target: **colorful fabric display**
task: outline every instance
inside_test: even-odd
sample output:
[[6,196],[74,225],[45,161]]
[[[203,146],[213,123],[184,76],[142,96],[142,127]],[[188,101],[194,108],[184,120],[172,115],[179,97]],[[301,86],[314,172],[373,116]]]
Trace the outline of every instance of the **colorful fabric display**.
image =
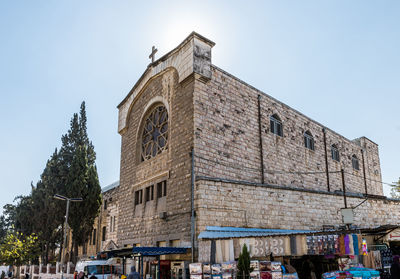
[[362,255],[366,255],[368,254],[368,250],[367,243],[366,239],[362,239]]
[[262,271],[264,272],[260,272],[260,278],[263,279],[272,279],[272,272],[270,271]]
[[359,255],[358,242],[358,238],[356,234],[354,234],[352,235],[353,241],[353,245],[354,255]]
[[339,252],[342,256],[343,255],[346,253],[345,248],[345,246],[344,235],[340,235],[339,238]]
[[260,279],[260,272],[258,271],[254,271],[250,273],[250,279]]
[[345,235],[344,238],[345,254],[348,255],[350,254],[349,235]]
[[339,236],[335,236],[335,254],[340,254],[340,238]]
[[250,268],[254,271],[259,271],[259,261],[257,260],[251,260],[250,263]]
[[202,268],[202,263],[191,263],[190,262],[189,267],[190,274],[194,275],[195,274],[201,274],[203,273]]
[[357,235],[359,248],[359,255],[362,255],[362,235],[358,234],[360,235]]
[[349,246],[350,254],[348,255],[354,255],[354,250],[353,239],[352,235],[348,235],[349,237]]
[[278,271],[280,272],[272,272],[271,275],[272,279],[282,279],[282,272]]

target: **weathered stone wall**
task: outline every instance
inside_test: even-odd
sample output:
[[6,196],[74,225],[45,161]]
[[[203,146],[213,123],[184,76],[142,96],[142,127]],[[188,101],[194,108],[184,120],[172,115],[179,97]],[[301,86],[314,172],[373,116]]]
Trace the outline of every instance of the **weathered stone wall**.
[[[260,94],[263,154],[265,178],[265,183],[296,186],[312,189],[328,190],[325,157],[325,148],[323,138],[323,130],[324,126],[282,103],[250,86],[220,69],[213,67],[212,78],[208,83],[196,82],[194,97],[195,151],[198,156],[196,160],[196,174],[255,182],[261,182],[260,149],[260,140],[258,118],[258,98]],[[379,157],[377,145],[368,139],[363,138],[352,141],[325,127],[328,164],[331,191],[343,189],[340,171],[343,167],[345,174],[346,191],[361,193],[365,193],[365,186],[361,148],[364,152],[367,186],[367,192],[371,194],[382,195],[382,185],[377,181],[381,181]],[[281,119],[283,126],[283,138],[270,132],[270,117],[276,113]],[[312,133],[315,141],[315,151],[304,147],[304,134],[307,130]],[[336,144],[340,154],[340,163],[331,159],[331,144]],[[353,170],[351,159],[353,154],[359,159],[360,170]],[[298,174],[304,171],[308,174]]]
[[[200,180],[196,182],[196,210],[197,214],[196,225],[196,231],[201,232],[208,226],[232,226],[281,229],[321,229],[324,225],[337,226],[343,224],[341,217],[340,208],[344,208],[344,200],[343,196],[327,193],[307,193],[299,191],[280,189],[274,189],[260,185],[246,185]],[[362,228],[371,228],[388,224],[400,224],[400,203],[386,200],[369,199],[354,210],[355,220],[354,224]],[[348,207],[353,207],[361,203],[365,199],[361,198],[347,197]]]
[[[182,244],[190,241],[190,158],[189,153],[191,149],[193,140],[193,114],[192,95],[194,82],[190,77],[181,83],[178,82],[179,78],[176,70],[170,69],[151,79],[133,103],[130,112],[127,127],[122,134],[120,186],[119,197],[120,210],[118,226],[118,242],[123,246],[129,245],[156,246],[159,241],[181,240]],[[167,150],[153,158],[143,162],[140,158],[141,138],[141,121],[147,109],[151,109],[152,102],[157,103],[161,102],[167,107],[169,115],[169,141]],[[134,192],[154,184],[154,200],[135,206],[134,201]],[[167,194],[165,198],[157,199],[156,192],[156,183],[167,179]],[[166,218],[159,218],[161,212],[166,212]]]

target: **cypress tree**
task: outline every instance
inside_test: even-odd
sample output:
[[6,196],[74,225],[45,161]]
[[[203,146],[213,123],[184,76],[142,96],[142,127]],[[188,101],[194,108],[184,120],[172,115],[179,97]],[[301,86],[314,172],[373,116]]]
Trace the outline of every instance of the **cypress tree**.
[[70,128],[67,133],[62,138],[62,146],[60,150],[60,156],[62,159],[61,173],[64,179],[63,183],[67,197],[72,198],[82,198],[84,202],[75,202],[70,204],[69,220],[69,225],[72,230],[72,239],[74,248],[72,261],[76,262],[76,256],[78,252],[78,245],[85,245],[93,228],[94,220],[98,214],[101,203],[101,190],[98,178],[97,169],[95,163],[96,155],[93,144],[89,139],[87,132],[87,121],[85,107],[85,103],[82,102],[79,115],[75,113],[71,119]]
[[247,246],[248,245],[244,244],[242,250],[242,251],[239,256],[237,267],[238,271],[237,275],[237,279],[246,279],[250,278],[250,273],[252,270],[250,267],[250,255],[248,251]]

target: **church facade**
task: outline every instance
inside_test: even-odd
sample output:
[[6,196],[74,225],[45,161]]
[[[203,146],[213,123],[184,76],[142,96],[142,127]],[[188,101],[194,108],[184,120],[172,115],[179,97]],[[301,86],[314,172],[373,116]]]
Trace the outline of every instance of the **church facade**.
[[120,247],[145,246],[167,246],[194,247],[193,259],[198,259],[199,236],[208,226],[275,229],[317,230],[327,226],[338,227],[344,225],[339,209],[355,207],[352,226],[370,228],[385,225],[399,225],[400,207],[398,201],[383,197],[378,145],[366,137],[350,140],[237,78],[212,64],[211,53],[215,43],[194,32],[177,47],[159,59],[151,63],[126,97],[118,106],[119,114],[118,132],[121,136],[121,157],[120,184],[113,198],[118,200],[118,218],[112,239]]

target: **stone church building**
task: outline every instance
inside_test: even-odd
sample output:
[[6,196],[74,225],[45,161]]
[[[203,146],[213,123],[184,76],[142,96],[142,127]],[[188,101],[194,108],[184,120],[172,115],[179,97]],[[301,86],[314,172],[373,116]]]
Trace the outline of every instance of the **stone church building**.
[[117,226],[113,240],[118,247],[153,246],[166,246],[193,247],[193,260],[201,259],[200,251],[207,250],[207,241],[198,237],[211,228],[219,228],[223,232],[225,227],[291,230],[321,230],[325,228],[338,229],[344,226],[341,209],[354,207],[351,226],[355,228],[375,228],[381,226],[400,224],[400,206],[398,201],[383,196],[378,144],[365,137],[350,140],[212,64],[212,49],[215,43],[193,31],[182,43],[165,55],[151,63],[127,95],[118,106],[119,112],[118,132],[121,136],[121,157],[120,184],[112,199],[118,201]]

